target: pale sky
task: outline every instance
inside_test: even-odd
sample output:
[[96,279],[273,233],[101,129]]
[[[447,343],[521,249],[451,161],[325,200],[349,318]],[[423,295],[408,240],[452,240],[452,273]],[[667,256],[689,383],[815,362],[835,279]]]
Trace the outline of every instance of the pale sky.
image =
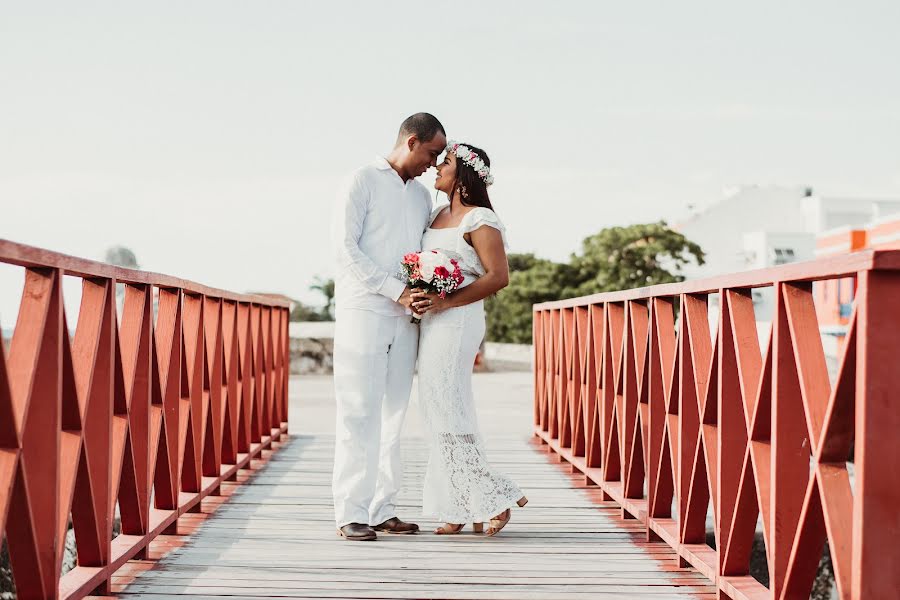
[[[441,119],[451,137],[476,144],[490,154],[497,183],[490,189],[498,214],[508,225],[512,250],[563,260],[584,238],[607,226],[684,217],[687,205],[715,202],[724,187],[749,183],[809,185],[823,195],[900,197],[900,2],[886,1],[623,2],[619,1],[545,2],[330,2],[276,1],[30,2],[0,0],[0,237],[90,258],[102,258],[105,248],[119,243],[134,249],[142,267],[237,291],[273,291],[315,301],[307,289],[314,276],[333,274],[327,227],[336,186],[343,176],[391,147],[401,120],[415,111],[430,111]],[[0,267],[0,319],[8,327],[20,293],[18,273]]]

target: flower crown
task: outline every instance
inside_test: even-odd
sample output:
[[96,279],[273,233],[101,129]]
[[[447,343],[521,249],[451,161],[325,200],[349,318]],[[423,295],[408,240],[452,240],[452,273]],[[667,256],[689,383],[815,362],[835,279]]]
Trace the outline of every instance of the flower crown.
[[468,147],[456,141],[450,140],[447,145],[446,152],[455,154],[457,158],[475,170],[477,174],[481,177],[487,186],[490,186],[494,180],[489,168],[478,154],[473,151]]

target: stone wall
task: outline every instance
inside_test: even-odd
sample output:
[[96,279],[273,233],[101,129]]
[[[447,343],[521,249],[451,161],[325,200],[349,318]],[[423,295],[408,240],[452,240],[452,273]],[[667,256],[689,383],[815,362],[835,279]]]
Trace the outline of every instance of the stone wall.
[[291,338],[290,342],[291,360],[291,374],[331,374],[333,370],[333,349],[334,345],[333,338]]

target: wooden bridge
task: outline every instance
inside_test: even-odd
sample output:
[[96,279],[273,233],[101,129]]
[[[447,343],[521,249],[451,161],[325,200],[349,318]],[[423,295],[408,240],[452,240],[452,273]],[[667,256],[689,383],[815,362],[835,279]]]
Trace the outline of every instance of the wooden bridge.
[[[498,537],[433,536],[419,513],[424,446],[414,399],[403,448],[407,463],[400,515],[426,526],[418,536],[381,536],[375,543],[349,543],[336,537],[330,503],[333,400],[329,378],[288,378],[287,306],[271,299],[233,294],[167,276],[117,268],[0,240],[0,261],[24,268],[22,303],[11,345],[0,345],[0,531],[5,532],[19,598],[147,597],[450,598],[807,598],[826,546],[840,598],[894,598],[899,587],[900,483],[890,467],[900,460],[896,399],[900,324],[892,305],[900,295],[900,252],[874,252],[704,281],[606,294],[535,307],[535,372],[476,375],[476,392],[490,459],[519,482],[531,501]],[[859,289],[835,384],[827,374],[812,295],[814,280],[852,278]],[[751,288],[774,295],[775,312],[767,342],[759,346]],[[81,305],[73,335],[62,297],[63,275],[82,278]],[[750,576],[749,562],[756,529],[761,530],[768,577]],[[79,564],[64,574],[61,569],[70,522]]]
[[531,377],[526,373],[476,375],[475,385],[492,461],[515,478],[529,494],[529,506],[516,512],[502,535],[490,539],[468,533],[455,536],[436,536],[429,533],[438,523],[421,519],[421,487],[427,455],[414,396],[403,451],[407,471],[398,509],[404,518],[419,520],[425,531],[415,536],[380,535],[375,543],[348,543],[335,534],[330,488],[333,448],[334,402],[330,377],[295,379],[289,430],[304,432],[291,435],[245,485],[229,484],[227,503],[208,502],[201,515],[190,515],[177,537],[165,536],[159,543],[160,560],[132,562],[115,577],[112,592],[128,600],[168,595],[214,597],[377,598],[602,598],[714,598],[713,587],[698,573],[678,569],[673,551],[662,543],[646,543],[641,525],[622,521],[614,503],[600,503],[597,493],[575,480],[530,437]]

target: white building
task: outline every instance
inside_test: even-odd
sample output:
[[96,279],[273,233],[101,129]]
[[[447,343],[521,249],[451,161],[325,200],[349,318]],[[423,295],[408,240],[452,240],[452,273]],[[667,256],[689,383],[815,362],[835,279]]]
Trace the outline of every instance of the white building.
[[[822,233],[838,228],[859,227],[900,212],[900,199],[871,199],[817,196],[810,187],[740,186],[728,192],[722,200],[696,213],[674,228],[702,247],[707,262],[703,266],[691,265],[682,272],[689,280],[753,269],[760,269],[787,263],[814,259],[816,255],[816,240]],[[760,289],[753,292],[761,344],[767,342],[765,338],[774,308],[772,289]],[[711,298],[710,321],[716,320],[717,298]]]
[[690,279],[705,277],[811,259],[815,257],[816,236],[825,231],[841,227],[864,225],[894,213],[900,213],[900,199],[869,199],[824,197],[813,194],[812,189],[805,187],[757,186],[740,186],[728,192],[722,200],[695,214],[674,227],[692,241],[698,243],[706,254],[706,264],[685,269],[684,274]]

